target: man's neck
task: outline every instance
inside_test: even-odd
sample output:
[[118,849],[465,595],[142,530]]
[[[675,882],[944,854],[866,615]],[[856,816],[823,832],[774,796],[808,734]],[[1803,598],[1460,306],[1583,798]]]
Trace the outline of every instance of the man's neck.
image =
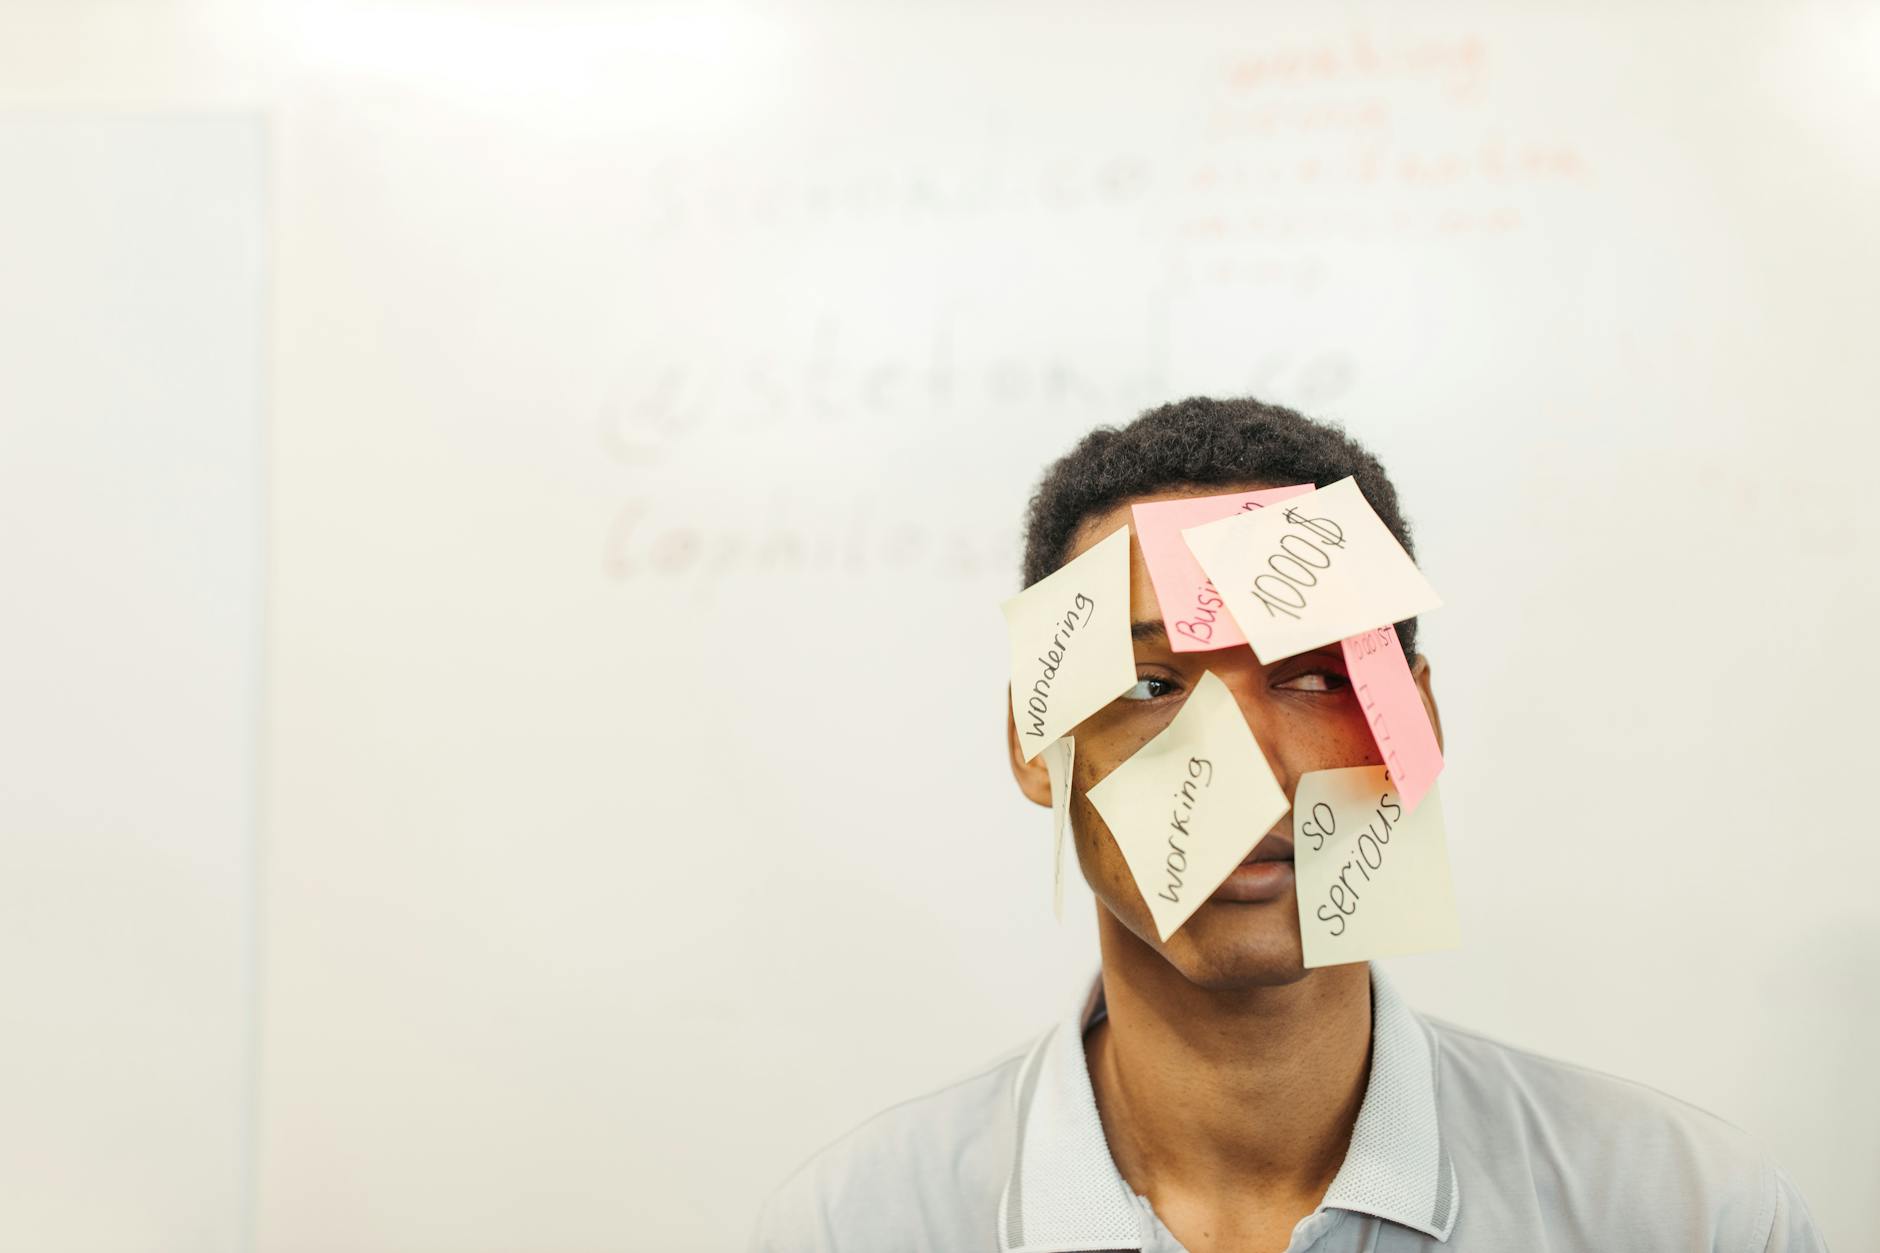
[[1107,1021],[1090,1031],[1085,1046],[1103,1128],[1119,1171],[1192,1249],[1216,1244],[1181,1231],[1172,1215],[1204,1220],[1185,1224],[1222,1237],[1231,1228],[1284,1231],[1316,1206],[1343,1161],[1367,1083],[1372,1032],[1369,969],[1364,963],[1318,969],[1295,983],[1217,991],[1199,987],[1108,917],[1101,929]]

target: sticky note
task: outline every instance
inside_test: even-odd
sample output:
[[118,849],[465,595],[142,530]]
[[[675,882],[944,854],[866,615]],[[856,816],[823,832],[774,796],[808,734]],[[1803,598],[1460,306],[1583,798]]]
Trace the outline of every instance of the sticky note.
[[1438,607],[1442,603],[1411,559],[1365,500],[1354,479],[1348,477],[1312,493],[1263,510],[1229,517],[1182,532],[1187,542],[1259,659],[1266,664]]
[[1287,809],[1287,799],[1226,684],[1211,671],[1204,674],[1167,727],[1087,792],[1089,800],[1105,821],[1122,852],[1163,941],[1176,932],[1267,833]]
[[1294,865],[1305,966],[1309,968],[1457,947],[1460,941],[1438,790],[1432,785],[1413,815],[1405,808],[1380,765],[1309,772],[1300,779],[1294,800]]
[[1414,812],[1445,764],[1433,725],[1393,626],[1385,626],[1346,638],[1342,643],[1351,687],[1360,704],[1391,780],[1400,794],[1407,812]]
[[1129,623],[1130,534],[1124,526],[1055,571],[1002,604],[1008,628],[1012,710],[1024,759],[1030,761],[1044,748],[1138,682]]
[[1062,921],[1062,877],[1064,836],[1068,828],[1072,772],[1074,761],[1075,737],[1065,735],[1043,751],[1051,789],[1053,892],[1054,917]]
[[1184,530],[1314,491],[1312,484],[1138,504],[1132,508],[1133,525],[1161,610],[1171,649],[1178,652],[1213,650],[1247,643],[1246,639],[1225,609],[1225,604],[1181,536]]

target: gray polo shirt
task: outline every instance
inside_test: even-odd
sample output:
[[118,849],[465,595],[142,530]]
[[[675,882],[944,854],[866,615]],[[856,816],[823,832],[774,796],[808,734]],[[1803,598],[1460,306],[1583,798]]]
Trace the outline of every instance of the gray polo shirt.
[[[1373,965],[1373,1050],[1367,1087],[1344,1162],[1316,1211],[1295,1226],[1288,1253],[1400,1253],[1411,1250],[1484,1253],[1550,1250],[1771,1253],[1826,1249],[1796,1188],[1729,1123],[1648,1087],[1520,1050],[1413,1012]],[[1117,1172],[1101,1127],[1081,1041],[1103,1010],[1100,981],[1080,1008],[1032,1044],[955,1083],[882,1112],[813,1157],[782,1185],[763,1210],[752,1248],[758,1253],[994,1253],[1065,1253],[1104,1250],[1180,1253],[1182,1246]]]

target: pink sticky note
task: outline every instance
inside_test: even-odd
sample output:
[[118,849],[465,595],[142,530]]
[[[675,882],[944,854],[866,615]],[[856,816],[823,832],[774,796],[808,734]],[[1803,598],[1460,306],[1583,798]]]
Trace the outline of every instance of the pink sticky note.
[[1342,643],[1350,684],[1358,698],[1390,777],[1408,812],[1413,811],[1445,765],[1431,721],[1392,625],[1345,638]]
[[1315,488],[1310,484],[1141,504],[1132,507],[1134,526],[1161,609],[1172,650],[1181,652],[1214,650],[1248,643],[1245,636],[1226,611],[1224,604],[1184,541],[1181,531],[1311,492]]

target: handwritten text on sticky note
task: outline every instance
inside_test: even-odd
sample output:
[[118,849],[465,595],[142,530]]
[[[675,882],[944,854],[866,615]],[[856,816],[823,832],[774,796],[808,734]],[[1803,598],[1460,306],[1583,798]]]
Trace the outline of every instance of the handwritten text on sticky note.
[[1429,714],[1402,650],[1394,626],[1385,626],[1346,638],[1342,644],[1351,688],[1362,708],[1389,775],[1408,812],[1414,812],[1428,789],[1443,768],[1444,761]]
[[1293,804],[1295,877],[1305,966],[1310,968],[1455,947],[1460,942],[1438,789],[1431,788],[1414,814],[1407,812],[1380,765],[1310,772],[1300,778]]
[[1132,509],[1133,525],[1161,610],[1171,649],[1178,652],[1218,649],[1246,643],[1246,639],[1225,609],[1225,603],[1182,538],[1182,531],[1314,491],[1311,483],[1269,489],[1137,504]]
[[1309,494],[1257,512],[1237,515],[1183,531],[1184,537],[1262,663],[1270,663],[1440,606],[1440,599],[1360,491],[1354,479],[1349,477]]
[[1288,801],[1225,682],[1206,671],[1167,727],[1087,792],[1088,797],[1111,831],[1149,908],[1159,936],[1165,941],[1197,910],[1286,810]]
[[1010,645],[1011,704],[1023,755],[1026,761],[1137,682],[1129,620],[1130,574],[1130,533],[1123,527],[1003,604]]

